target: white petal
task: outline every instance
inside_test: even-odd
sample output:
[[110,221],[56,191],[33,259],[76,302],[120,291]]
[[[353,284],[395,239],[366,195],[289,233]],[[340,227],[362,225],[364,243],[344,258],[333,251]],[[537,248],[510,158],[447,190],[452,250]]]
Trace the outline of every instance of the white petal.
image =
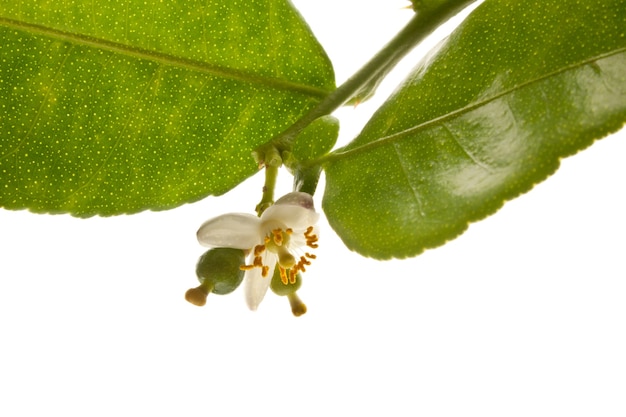
[[245,294],[246,302],[249,308],[254,311],[256,310],[263,299],[270,285],[276,264],[277,258],[275,254],[266,252],[263,257],[263,263],[269,266],[268,276],[263,278],[261,268],[253,268],[252,270],[246,271],[245,280]]
[[279,204],[275,204],[266,209],[261,218],[262,222],[271,224],[272,223],[279,222],[292,229],[305,229],[309,226],[316,224],[319,218],[319,214],[312,209],[294,205]]
[[292,192],[285,195],[278,199],[275,203],[277,205],[293,205],[302,207],[314,210],[314,202],[312,197],[310,194],[302,192]]
[[216,217],[204,223],[197,232],[197,239],[201,245],[211,247],[224,247],[240,249],[251,249],[262,241],[260,233],[260,219],[254,215],[241,213],[232,213]]

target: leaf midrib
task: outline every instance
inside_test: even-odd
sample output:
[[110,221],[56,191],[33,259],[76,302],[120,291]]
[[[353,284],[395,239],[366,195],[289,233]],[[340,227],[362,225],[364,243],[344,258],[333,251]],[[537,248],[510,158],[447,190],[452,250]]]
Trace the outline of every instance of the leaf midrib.
[[105,50],[123,55],[151,61],[167,65],[195,71],[211,75],[282,90],[298,92],[321,99],[331,92],[320,88],[278,78],[261,76],[256,74],[206,62],[194,60],[161,52],[145,49],[83,34],[65,31],[46,26],[4,17],[0,17],[0,26],[3,26],[32,34],[41,35],[58,40]]
[[540,82],[549,78],[566,72],[618,54],[626,52],[626,47],[623,47],[568,65],[535,78],[526,81],[510,88],[503,90],[499,93],[492,95],[440,116],[412,127],[347,150],[329,154],[315,161],[312,161],[306,165],[323,164],[351,156],[354,156],[372,149],[395,143],[428,128],[438,125],[489,103],[530,85]]

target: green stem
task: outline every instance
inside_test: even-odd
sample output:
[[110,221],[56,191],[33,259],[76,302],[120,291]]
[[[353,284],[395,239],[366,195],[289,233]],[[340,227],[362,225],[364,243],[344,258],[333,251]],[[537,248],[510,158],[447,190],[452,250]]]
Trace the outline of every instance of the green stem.
[[274,192],[277,180],[278,174],[279,166],[273,165],[265,165],[265,183],[263,187],[263,191],[262,198],[260,202],[256,207],[256,211],[259,217],[260,217],[263,212],[274,203]]
[[366,85],[383,77],[410,51],[437,28],[475,0],[457,0],[445,2],[432,9],[420,10],[394,38],[366,64],[345,82],[321,101],[317,106],[312,109],[279,135],[271,141],[279,149],[289,149],[297,136],[302,130],[317,118],[331,113],[350,99]]

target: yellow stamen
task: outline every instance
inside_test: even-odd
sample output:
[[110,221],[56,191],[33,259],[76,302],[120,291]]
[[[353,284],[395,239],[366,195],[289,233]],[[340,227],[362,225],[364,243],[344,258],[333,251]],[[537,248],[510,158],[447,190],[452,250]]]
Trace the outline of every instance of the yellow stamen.
[[285,268],[279,266],[279,269],[281,281],[284,285],[287,285],[288,283],[288,279]]
[[277,229],[272,230],[273,238],[273,240],[277,247],[278,246],[282,246],[283,242],[283,233],[282,229],[279,228]]
[[318,238],[316,234],[313,234],[313,230],[314,230],[313,226],[309,226],[304,233],[304,236],[306,240],[306,245],[312,248],[318,248],[318,243],[317,245]]
[[256,256],[253,262],[253,266],[258,267],[262,267],[263,265],[262,257],[260,256]]
[[269,266],[264,265],[262,256],[261,256],[266,249],[266,245],[258,245],[254,247],[254,258],[251,265],[240,265],[239,269],[245,271],[249,271],[255,268],[261,268],[262,277],[266,277],[269,273]]
[[254,253],[255,257],[257,257],[263,253],[265,251],[266,247],[265,245],[256,245],[254,249]]

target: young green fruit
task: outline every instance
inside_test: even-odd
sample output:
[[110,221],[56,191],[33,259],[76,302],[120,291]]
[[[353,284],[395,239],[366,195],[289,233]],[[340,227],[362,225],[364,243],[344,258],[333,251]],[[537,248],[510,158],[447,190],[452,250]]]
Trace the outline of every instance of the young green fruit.
[[212,292],[219,295],[227,294],[235,290],[241,283],[244,276],[244,272],[240,267],[245,264],[245,258],[244,251],[239,249],[225,248],[212,248],[206,252],[200,257],[196,266],[196,271],[197,277],[201,285],[195,288],[189,289],[185,295],[186,300],[194,305],[201,306],[205,305],[208,294]]
[[294,316],[298,317],[306,313],[307,309],[305,304],[301,301],[296,292],[300,287],[302,283],[302,276],[299,272],[295,276],[295,282],[292,283],[283,276],[282,277],[279,268],[275,268],[273,276],[270,285],[271,290],[279,296],[286,296],[289,300],[292,312]]

